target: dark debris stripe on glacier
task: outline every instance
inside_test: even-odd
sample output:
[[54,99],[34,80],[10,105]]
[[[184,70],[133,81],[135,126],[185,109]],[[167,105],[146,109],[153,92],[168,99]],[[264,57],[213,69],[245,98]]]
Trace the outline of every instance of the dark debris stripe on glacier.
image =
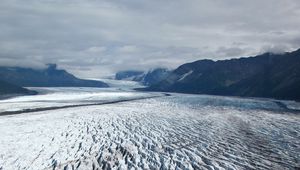
[[[28,138],[38,141],[45,141],[41,143],[36,143],[29,145],[26,151],[32,153],[26,157],[27,161],[16,159],[10,159],[9,156],[16,157],[16,155],[5,155],[1,158],[9,158],[2,162],[4,167],[16,167],[16,169],[137,169],[281,169],[300,169],[300,119],[298,114],[275,114],[270,110],[265,110],[230,107],[230,105],[215,105],[199,104],[201,99],[187,95],[182,95],[134,101],[109,105],[71,108],[46,112],[57,112],[56,115],[45,113],[43,117],[32,121],[28,130],[32,129],[36,130],[28,134],[24,132],[24,136],[20,135],[19,140]],[[18,134],[29,125],[19,117],[15,122],[7,125],[13,127],[17,124],[21,123]],[[54,122],[45,126],[41,121]],[[35,113],[32,117],[41,115]],[[27,117],[26,121],[32,120]],[[44,134],[43,138],[38,136]],[[238,102],[236,98],[233,102]]]
[[[72,108],[88,106],[105,105],[131,101],[147,99],[160,97],[165,96],[169,96],[169,94],[165,93],[167,94],[144,97],[141,97],[125,99],[120,99],[109,101],[104,100],[102,101],[97,100],[95,101],[88,100],[86,104],[85,101],[82,101],[83,104],[72,104],[59,106],[43,107],[33,108],[29,109],[25,109],[14,111],[6,111],[0,112],[0,116],[12,115],[19,114],[36,112],[45,111],[56,110],[61,109]],[[37,102],[48,102],[46,101],[34,101]]]

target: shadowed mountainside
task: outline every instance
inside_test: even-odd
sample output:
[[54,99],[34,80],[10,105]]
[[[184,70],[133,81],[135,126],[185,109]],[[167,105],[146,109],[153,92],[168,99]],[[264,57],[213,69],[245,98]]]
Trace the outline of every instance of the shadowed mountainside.
[[150,86],[154,84],[156,84],[166,78],[171,72],[171,71],[165,68],[154,68],[156,69],[152,69],[146,72],[138,71],[121,71],[116,73],[115,79],[118,80],[130,80],[138,82],[146,86]]
[[48,68],[46,69],[39,69],[41,70],[29,68],[13,67],[0,67],[0,80],[6,81],[6,82],[20,86],[31,87],[109,87],[106,83],[99,81],[90,80],[86,80],[80,79],[71,74],[64,70],[60,70],[56,68],[56,64],[48,64]]
[[120,71],[116,73],[115,78],[117,80],[133,80],[138,76],[140,76],[145,72],[141,71],[131,70],[127,70],[125,71]]
[[160,82],[145,89],[153,92],[154,91],[179,92],[186,93],[204,94],[237,96],[258,97],[267,97],[283,99],[289,99],[300,100],[300,49],[291,53],[277,54],[267,53],[253,57],[217,61],[207,60],[201,60],[182,65],[172,72],[167,78]]
[[31,94],[36,94],[36,92],[32,91],[29,90],[12,84],[5,82],[0,80],[0,96],[14,95],[26,94],[30,95]]

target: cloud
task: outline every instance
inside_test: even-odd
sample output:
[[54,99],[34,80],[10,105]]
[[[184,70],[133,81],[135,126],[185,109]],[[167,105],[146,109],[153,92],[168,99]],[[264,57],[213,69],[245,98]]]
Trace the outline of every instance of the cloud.
[[230,0],[167,0],[163,1],[157,0],[148,1],[144,0],[37,0],[2,0],[0,4],[0,65],[14,65],[41,68],[46,63],[57,63],[60,68],[64,68],[82,77],[99,77],[109,75],[119,70],[132,69],[146,69],[161,66],[173,68],[183,63],[206,58],[219,59],[253,55],[269,51],[275,52],[284,51],[290,51],[300,47],[300,24],[298,20],[300,16],[300,2],[296,0],[254,0],[250,1]]
[[130,45],[126,45],[121,47],[117,50],[122,54],[123,53],[133,53],[138,52],[139,49],[135,46]]

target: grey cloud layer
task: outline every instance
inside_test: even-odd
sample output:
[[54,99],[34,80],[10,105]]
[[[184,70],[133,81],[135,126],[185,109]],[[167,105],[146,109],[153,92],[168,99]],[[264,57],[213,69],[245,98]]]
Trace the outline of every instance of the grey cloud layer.
[[42,67],[46,63],[53,62],[83,77],[98,77],[111,74],[117,70],[132,69],[145,69],[158,66],[175,67],[182,63],[205,58],[219,59],[258,54],[267,51],[277,52],[293,50],[300,47],[300,21],[300,0],[254,0],[250,1],[232,0],[169,0],[162,1],[158,0],[149,1],[137,0],[48,0],[2,0],[0,4],[0,65],[15,65],[31,67]]

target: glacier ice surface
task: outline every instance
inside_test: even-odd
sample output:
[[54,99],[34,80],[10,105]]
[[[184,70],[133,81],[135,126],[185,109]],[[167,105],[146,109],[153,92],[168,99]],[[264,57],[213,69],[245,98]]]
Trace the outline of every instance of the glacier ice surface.
[[[228,97],[201,95],[173,94],[170,96],[130,101],[105,105],[60,109],[14,115],[0,116],[0,169],[6,170],[23,169],[296,169],[300,167],[300,118],[298,113],[286,110],[272,100],[247,99]],[[24,96],[1,101],[0,110],[21,109],[35,107],[44,107],[50,105],[61,105],[110,100],[129,99],[159,95],[155,93],[143,93],[128,90],[124,91],[116,89],[99,90],[90,88],[41,88],[45,93],[38,96]],[[299,103],[282,101],[287,105],[291,104],[291,108],[299,108]]]

